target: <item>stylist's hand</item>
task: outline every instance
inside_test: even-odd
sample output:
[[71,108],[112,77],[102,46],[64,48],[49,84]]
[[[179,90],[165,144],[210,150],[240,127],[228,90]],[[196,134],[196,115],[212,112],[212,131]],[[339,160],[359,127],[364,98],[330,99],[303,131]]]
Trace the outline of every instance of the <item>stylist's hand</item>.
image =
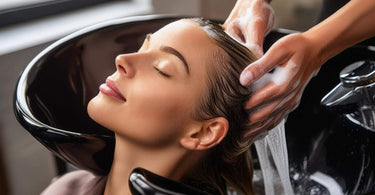
[[263,42],[264,38],[270,31],[273,25],[274,21],[274,12],[272,8],[266,0],[238,0],[235,6],[225,22],[223,26],[227,32],[236,39],[247,45],[247,46],[257,57],[261,57],[263,54]]
[[[246,86],[252,83],[256,91],[246,104],[246,108],[250,110],[250,119],[251,125],[249,131],[245,136],[245,140],[257,133],[269,130],[277,125],[290,112],[296,108],[299,104],[303,91],[305,87],[312,77],[316,75],[320,67],[324,62],[320,54],[319,44],[315,44],[305,33],[296,33],[284,37],[277,41],[266,53],[263,57],[246,67],[240,77],[241,84]],[[275,68],[272,74],[267,72]]]

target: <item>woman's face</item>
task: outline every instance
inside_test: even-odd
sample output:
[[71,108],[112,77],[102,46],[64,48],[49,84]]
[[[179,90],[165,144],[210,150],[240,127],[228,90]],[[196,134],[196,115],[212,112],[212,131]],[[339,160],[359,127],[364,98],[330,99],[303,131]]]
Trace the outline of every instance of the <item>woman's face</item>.
[[132,141],[153,146],[177,143],[177,138],[185,133],[187,129],[198,127],[200,123],[192,119],[192,112],[195,105],[199,100],[205,90],[207,66],[212,59],[213,54],[218,48],[201,28],[193,22],[188,20],[180,20],[164,27],[146,38],[142,46],[137,53],[119,55],[116,59],[116,72],[107,78],[106,83],[101,85],[99,94],[91,100],[88,106],[88,111],[91,118],[105,127],[114,131],[117,135]]

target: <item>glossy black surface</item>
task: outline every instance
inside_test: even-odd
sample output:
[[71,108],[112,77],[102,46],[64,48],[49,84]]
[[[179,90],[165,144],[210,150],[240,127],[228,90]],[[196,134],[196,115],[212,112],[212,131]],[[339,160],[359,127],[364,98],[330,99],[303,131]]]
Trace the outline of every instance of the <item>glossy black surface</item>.
[[194,188],[185,184],[173,181],[155,174],[144,169],[140,168],[135,168],[132,172],[129,179],[129,186],[132,194],[135,195],[174,195],[178,194],[193,195],[210,195],[211,193],[204,192],[200,189]]
[[[343,115],[348,110],[344,108],[338,109],[331,109],[321,105],[320,104],[321,99],[340,82],[339,77],[340,71],[345,67],[357,61],[375,59],[375,51],[368,47],[362,45],[358,45],[348,49],[327,62],[321,69],[317,77],[313,78],[304,93],[300,106],[293,112],[289,116],[286,125],[287,140],[290,166],[294,168],[294,173],[299,173],[299,175],[308,175],[318,172],[322,172],[332,177],[341,187],[344,193],[351,194],[375,193],[375,133],[351,122]],[[303,179],[298,179],[293,183],[296,185],[303,183]]]
[[[104,174],[108,172],[111,164],[114,144],[113,133],[98,125],[89,118],[86,111],[86,107],[89,100],[98,93],[98,88],[108,75],[115,71],[114,60],[118,54],[136,51],[147,33],[152,32],[177,18],[154,16],[145,16],[115,20],[79,31],[58,41],[39,54],[27,67],[21,76],[15,94],[15,112],[18,120],[31,134],[49,149],[63,159],[78,167],[92,171],[98,174]],[[348,121],[340,110],[329,109],[319,104],[322,97],[339,83],[339,73],[342,68],[356,61],[365,60],[375,60],[375,52],[365,46],[356,46],[345,51],[325,64],[316,78],[313,79],[306,89],[300,105],[297,110],[291,113],[286,124],[286,130],[292,181],[296,190],[302,194],[310,194],[311,190],[308,184],[308,176],[318,171],[327,174],[337,181],[345,193],[352,194],[359,194],[375,192],[375,176],[374,172],[375,146],[375,134]],[[273,31],[266,39],[266,49],[272,43],[289,32]]]
[[119,54],[137,51],[146,34],[155,31],[166,24],[177,19],[173,18],[160,18],[153,16],[143,17],[122,19],[100,24],[82,30],[72,34],[54,43],[43,51],[31,61],[20,77],[15,94],[15,113],[18,120],[30,133],[50,150],[63,159],[78,167],[92,171],[98,174],[104,174],[108,172],[112,162],[114,143],[113,133],[92,121],[88,116],[86,109],[88,101],[98,93],[99,85],[104,82],[106,77],[115,71],[115,57]]

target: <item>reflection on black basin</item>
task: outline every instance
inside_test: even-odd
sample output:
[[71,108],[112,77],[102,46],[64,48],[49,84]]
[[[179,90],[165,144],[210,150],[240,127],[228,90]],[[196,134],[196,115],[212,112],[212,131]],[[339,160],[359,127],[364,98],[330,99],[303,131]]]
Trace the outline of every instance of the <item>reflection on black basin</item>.
[[[345,109],[335,110],[320,105],[320,100],[340,82],[339,77],[340,71],[347,66],[357,61],[375,59],[375,50],[371,47],[362,45],[358,45],[346,50],[326,63],[321,69],[317,77],[312,80],[305,90],[300,106],[293,112],[289,115],[286,129],[290,166],[296,168],[295,173],[312,174],[316,172],[322,172],[333,178],[341,187],[344,193],[351,194],[356,194],[375,193],[375,133],[351,122],[345,115]],[[293,179],[293,172],[291,176]]]
[[[88,101],[98,92],[98,88],[108,75],[115,71],[114,60],[117,54],[136,51],[141,44],[146,34],[152,32],[176,19],[172,17],[144,16],[116,20],[91,27],[75,33],[58,41],[39,54],[27,67],[21,76],[15,94],[15,111],[17,119],[31,134],[49,149],[63,159],[80,168],[90,170],[98,174],[104,174],[108,172],[112,161],[114,144],[113,133],[93,122],[87,115],[86,108]],[[356,47],[348,50],[328,62],[321,70],[318,76],[314,78],[306,90],[299,108],[290,114],[286,126],[290,165],[293,170],[291,176],[296,187],[303,186],[303,177],[317,172],[321,172],[330,176],[340,185],[344,192],[360,194],[375,191],[374,171],[375,145],[375,134],[351,123],[340,113],[327,109],[320,105],[321,98],[333,88],[339,82],[338,73],[343,67],[357,60],[370,59],[374,60],[375,52],[370,50],[366,47]],[[273,42],[287,33],[273,30],[267,38],[266,42],[268,46]],[[306,193],[310,189],[301,189]]]

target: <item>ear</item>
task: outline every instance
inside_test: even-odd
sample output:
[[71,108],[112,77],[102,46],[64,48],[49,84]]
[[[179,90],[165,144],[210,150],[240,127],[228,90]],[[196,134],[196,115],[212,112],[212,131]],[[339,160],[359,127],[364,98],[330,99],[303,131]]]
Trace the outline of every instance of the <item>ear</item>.
[[202,124],[201,125],[191,129],[180,141],[180,144],[184,147],[191,150],[205,150],[210,148],[213,147],[218,144],[223,140],[227,133],[229,126],[228,120],[223,117],[218,117],[202,122]]

